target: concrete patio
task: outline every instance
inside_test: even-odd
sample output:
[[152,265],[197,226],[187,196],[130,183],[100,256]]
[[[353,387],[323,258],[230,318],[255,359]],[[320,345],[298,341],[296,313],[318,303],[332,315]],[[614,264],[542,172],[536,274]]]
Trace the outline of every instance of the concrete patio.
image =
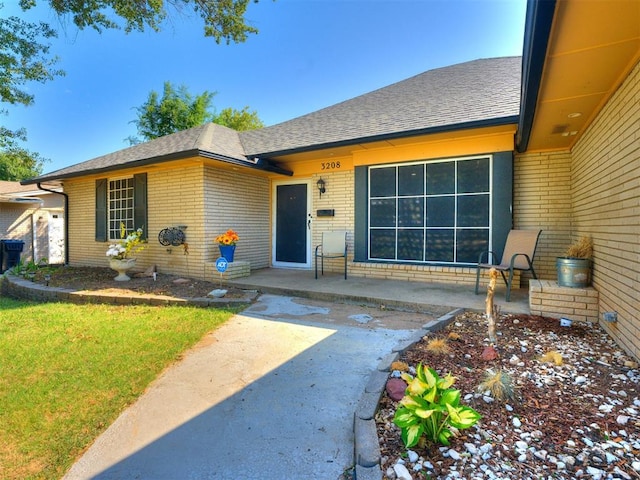
[[[480,294],[474,295],[474,285],[450,285],[356,277],[349,277],[346,281],[340,273],[327,273],[316,280],[313,271],[297,269],[269,269],[252,270],[249,276],[227,281],[230,285],[245,289],[255,289],[261,292],[315,299],[374,304],[392,308],[428,310],[430,306],[443,306],[478,311],[485,311],[486,287],[486,279],[481,285]],[[530,313],[528,292],[527,288],[512,288],[510,303],[505,301],[506,288],[500,277],[496,287],[495,303],[499,305],[502,313]]]

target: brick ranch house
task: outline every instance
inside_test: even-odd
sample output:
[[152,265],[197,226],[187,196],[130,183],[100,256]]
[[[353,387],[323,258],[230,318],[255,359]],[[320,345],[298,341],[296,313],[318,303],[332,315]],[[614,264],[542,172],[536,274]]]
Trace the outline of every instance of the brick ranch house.
[[[598,312],[618,311],[618,321],[603,326],[627,351],[640,358],[640,297],[637,286],[640,279],[640,7],[635,0],[599,2],[528,0],[523,57],[483,59],[429,71],[387,87],[283,123],[255,131],[239,133],[211,123],[118,151],[23,182],[43,186],[62,185],[68,198],[68,264],[105,267],[107,241],[118,237],[118,218],[124,216],[131,227],[144,226],[150,246],[137,257],[140,266],[157,265],[159,271],[211,280],[218,251],[213,238],[231,227],[241,235],[235,263],[254,269],[273,267],[312,269],[314,249],[325,230],[348,230],[350,275],[467,284],[471,295],[478,251],[488,247],[500,253],[509,229],[542,229],[535,266],[540,278],[555,280],[555,260],[574,239],[586,234],[594,239],[593,286],[598,293]],[[183,227],[189,249],[161,245],[157,236],[163,229]],[[322,178],[327,190],[321,196],[316,185]]]

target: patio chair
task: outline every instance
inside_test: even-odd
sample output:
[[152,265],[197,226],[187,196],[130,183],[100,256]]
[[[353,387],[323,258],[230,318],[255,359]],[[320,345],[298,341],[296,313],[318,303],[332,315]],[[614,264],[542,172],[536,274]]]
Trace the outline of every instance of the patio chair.
[[322,243],[316,246],[315,253],[315,278],[318,279],[318,259],[320,259],[321,265],[321,274],[324,275],[324,258],[340,258],[344,257],[344,278],[347,279],[347,231],[331,231],[322,233]]
[[[538,241],[541,230],[511,230],[508,234],[501,262],[497,264],[489,263],[482,263],[486,254],[485,262],[494,261],[496,256],[494,252],[488,251],[482,252],[479,256],[476,275],[475,294],[478,294],[480,274],[480,270],[494,268],[500,272],[507,286],[506,301],[510,301],[510,296],[513,280],[514,270],[525,271],[531,271],[534,279],[538,279],[533,266],[533,262]],[[504,273],[508,271],[509,273],[508,280]]]

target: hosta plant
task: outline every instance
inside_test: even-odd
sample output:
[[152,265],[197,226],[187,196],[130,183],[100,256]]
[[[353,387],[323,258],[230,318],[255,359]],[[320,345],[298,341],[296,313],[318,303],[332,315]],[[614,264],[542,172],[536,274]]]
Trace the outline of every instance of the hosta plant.
[[456,378],[449,373],[444,378],[440,378],[436,371],[432,368],[418,364],[415,377],[403,372],[402,377],[408,384],[405,395],[400,401],[394,417],[394,423],[400,428],[403,442],[408,449],[415,446],[423,436],[428,440],[445,445],[449,445],[449,438],[453,435],[452,428],[459,430],[471,427],[481,418],[480,414],[470,407],[460,405],[460,391],[452,388]]

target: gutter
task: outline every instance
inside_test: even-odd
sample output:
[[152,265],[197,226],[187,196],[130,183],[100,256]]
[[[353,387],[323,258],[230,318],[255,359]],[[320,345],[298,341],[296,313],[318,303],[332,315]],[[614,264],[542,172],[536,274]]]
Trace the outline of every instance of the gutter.
[[69,203],[68,196],[66,193],[53,190],[42,187],[41,183],[37,182],[37,188],[40,190],[51,193],[64,196],[64,210],[65,214],[64,223],[65,247],[65,258],[64,265],[69,265],[69,228],[68,207]]
[[556,5],[556,0],[528,0],[527,6],[523,52],[521,99],[520,110],[520,117],[515,141],[517,153],[521,153],[527,150],[533,124],[541,83]]

